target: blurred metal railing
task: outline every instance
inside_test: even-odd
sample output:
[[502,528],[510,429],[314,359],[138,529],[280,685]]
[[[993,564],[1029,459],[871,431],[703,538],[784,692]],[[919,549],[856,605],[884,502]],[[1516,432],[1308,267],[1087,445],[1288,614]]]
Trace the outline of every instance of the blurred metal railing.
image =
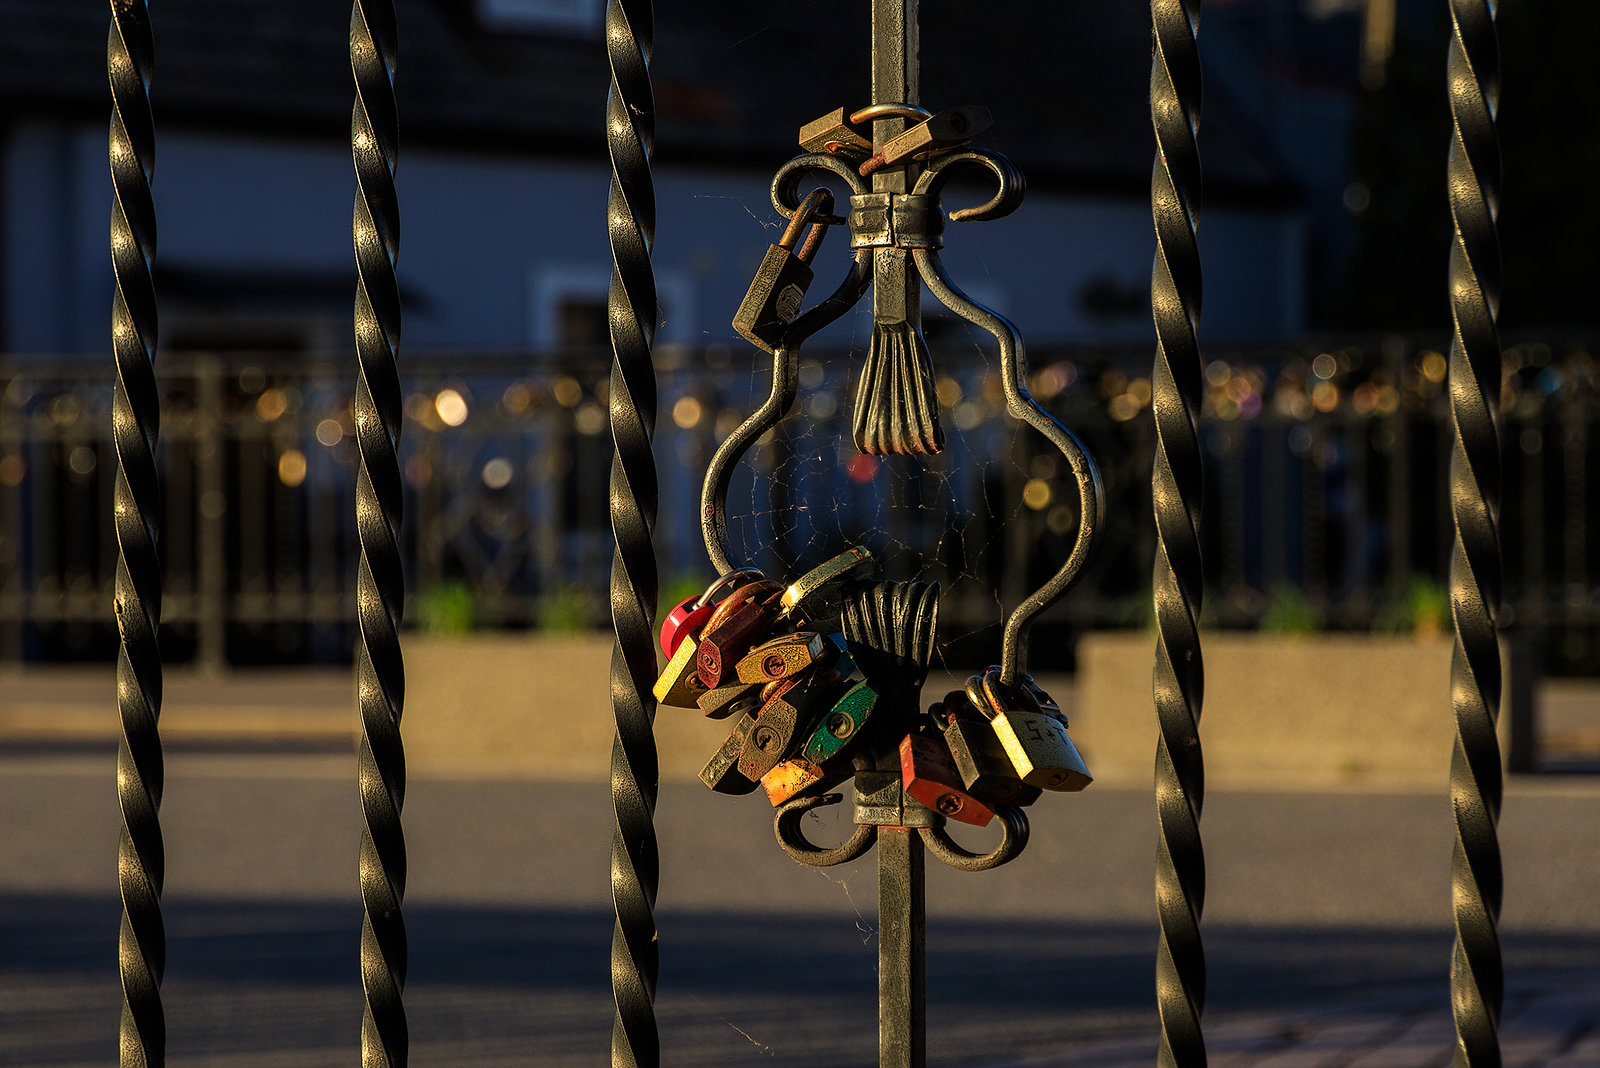
[[[1440,605],[1450,536],[1443,343],[1393,338],[1362,345],[1211,349],[1202,435],[1208,468],[1208,614],[1219,627],[1296,624],[1356,629],[1425,623],[1430,589]],[[172,353],[161,359],[165,656],[202,664],[346,660],[354,637],[352,371],[341,353]],[[503,354],[407,352],[402,460],[408,500],[404,547],[414,622],[435,626],[603,626],[610,550],[605,352]],[[734,534],[777,571],[843,545],[851,531],[868,530],[898,576],[940,579],[946,643],[999,624],[1000,606],[1037,582],[1077,520],[1052,483],[1058,472],[1002,419],[996,366],[977,346],[939,353],[951,446],[924,468],[848,450],[848,362],[826,352],[802,365],[803,418],[762,446],[730,496]],[[104,653],[116,641],[109,604],[117,549],[109,510],[115,463],[109,436],[110,385],[96,360],[0,357],[0,657],[27,660],[75,659]],[[1548,631],[1547,666],[1580,671],[1600,653],[1600,600],[1586,558],[1597,507],[1590,491],[1600,402],[1594,350],[1579,341],[1509,345],[1502,399],[1508,498],[1502,518],[1506,570],[1505,624]],[[1034,350],[1034,392],[1081,429],[1104,467],[1112,531],[1080,592],[1051,618],[1075,629],[1145,624],[1148,611],[1150,388],[1143,350]],[[656,444],[665,501],[690,501],[721,428],[746,415],[758,397],[747,353],[716,344],[697,351],[659,351],[662,418]],[[696,516],[665,508],[656,537],[662,575],[704,585]]]

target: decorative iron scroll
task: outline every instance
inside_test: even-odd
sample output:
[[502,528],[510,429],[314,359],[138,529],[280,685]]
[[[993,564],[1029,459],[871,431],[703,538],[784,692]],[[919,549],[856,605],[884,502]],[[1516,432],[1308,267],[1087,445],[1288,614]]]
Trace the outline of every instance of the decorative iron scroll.
[[1448,188],[1455,235],[1449,263],[1449,285],[1455,329],[1447,368],[1453,438],[1450,467],[1451,503],[1455,534],[1449,570],[1454,631],[1450,693],[1457,727],[1451,766],[1451,796],[1456,832],[1452,876],[1455,940],[1450,973],[1457,1065],[1487,1068],[1501,1064],[1498,1029],[1503,996],[1503,971],[1497,928],[1504,886],[1496,827],[1502,802],[1502,769],[1496,731],[1503,678],[1496,627],[1501,591],[1499,528],[1501,464],[1498,412],[1501,389],[1501,355],[1497,326],[1501,287],[1500,247],[1496,228],[1501,178],[1496,118],[1500,73],[1493,0],[1451,0],[1452,34],[1447,74],[1454,129],[1448,159]]
[[610,0],[605,21],[611,80],[607,106],[607,134],[612,170],[608,215],[613,271],[608,302],[613,355],[609,394],[609,415],[615,450],[610,486],[610,513],[615,542],[610,591],[616,637],[609,674],[616,731],[610,766],[615,826],[611,858],[611,881],[616,917],[612,940],[611,975],[616,1006],[611,1045],[613,1066],[656,1066],[661,1058],[654,1007],[659,958],[654,909],[659,878],[659,857],[653,822],[659,776],[653,726],[656,705],[650,691],[656,665],[652,632],[659,583],[651,539],[659,502],[652,443],[657,411],[657,389],[651,351],[658,309],[651,259],[657,211],[650,168],[655,116],[648,66],[653,52],[653,8],[649,0]]
[[[801,154],[778,170],[771,187],[773,207],[790,225],[766,256],[734,320],[735,329],[773,356],[770,391],[762,404],[721,442],[708,465],[701,493],[702,534],[718,577],[703,594],[673,607],[660,634],[667,663],[653,690],[658,701],[730,721],[733,730],[700,776],[715,791],[740,795],[763,788],[775,809],[774,828],[780,846],[800,864],[823,867],[846,863],[879,846],[880,1063],[910,1066],[924,1062],[923,849],[957,870],[983,871],[1015,860],[1029,841],[1026,808],[1046,790],[1079,791],[1091,782],[1057,703],[1026,674],[1032,619],[1066,594],[1081,573],[1104,518],[1100,474],[1081,442],[1030,394],[1023,342],[1014,324],[963,293],[940,260],[947,217],[940,196],[954,173],[977,172],[996,182],[988,202],[948,212],[954,221],[998,219],[1017,209],[1026,188],[1021,173],[1005,156],[969,144],[989,123],[987,108],[964,107],[933,113],[915,104],[915,2],[876,0],[874,15],[874,103],[857,111],[837,110],[800,130]],[[920,696],[934,646],[939,594],[937,583],[879,581],[870,551],[856,546],[801,575],[775,580],[730,556],[726,500],[736,464],[795,406],[799,347],[873,291],[874,329],[855,395],[854,440],[863,453],[926,454],[942,449],[931,362],[919,325],[922,288],[948,309],[995,339],[1008,414],[1032,427],[1061,453],[1076,485],[1079,523],[1068,557],[1042,587],[1015,607],[1005,624],[997,664],[924,710]],[[831,227],[848,225],[851,252],[847,270],[831,295],[802,312],[814,257]],[[804,831],[805,815],[844,801],[845,783],[851,785],[854,828],[841,844],[818,845]],[[968,851],[947,833],[948,821],[1000,828],[1000,842],[985,852]],[[807,179],[823,183],[802,196]]]
[[401,309],[395,270],[401,228],[394,180],[398,123],[393,84],[397,30],[392,0],[355,0],[350,20],[349,53],[357,92],[350,126],[357,185],[352,231],[358,281],[353,322],[359,370],[353,410],[359,457],[355,507],[360,547],[357,598],[359,633],[356,680],[361,726],[358,772],[363,821],[359,871],[364,912],[360,955],[365,1004],[361,1034],[363,1068],[403,1068],[408,1059],[408,1031],[402,996],[407,967],[407,939],[401,908],[406,882],[406,854],[401,819],[407,774],[400,730],[404,693],[404,671],[398,631],[405,593],[399,546],[403,494],[397,454],[403,399],[395,360],[401,329]]
[[116,372],[112,419],[118,465],[114,491],[114,512],[118,550],[114,607],[118,630],[117,692],[122,731],[118,754],[118,797],[122,818],[117,872],[123,908],[119,937],[119,962],[123,999],[120,1027],[120,1064],[140,1068],[164,1064],[167,1032],[160,994],[166,950],[160,899],[164,875],[164,847],[159,819],[165,769],[158,728],[164,682],[157,635],[161,616],[162,575],[157,543],[162,491],[154,457],[159,434],[160,404],[154,365],[159,320],[151,270],[158,236],[151,185],[156,145],[148,90],[153,64],[153,38],[145,0],[112,0],[106,62],[113,104],[108,143],[114,199],[110,225],[110,249],[115,278],[112,333]]

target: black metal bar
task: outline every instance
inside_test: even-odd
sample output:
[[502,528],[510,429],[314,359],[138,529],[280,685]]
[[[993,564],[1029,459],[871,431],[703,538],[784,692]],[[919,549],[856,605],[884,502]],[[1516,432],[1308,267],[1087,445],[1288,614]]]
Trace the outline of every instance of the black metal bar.
[[1448,159],[1448,188],[1455,235],[1450,257],[1449,286],[1455,327],[1449,359],[1448,386],[1453,437],[1450,467],[1451,504],[1455,535],[1449,572],[1455,636],[1450,688],[1457,730],[1451,765],[1451,793],[1456,833],[1452,877],[1455,938],[1451,970],[1451,997],[1456,1034],[1455,1065],[1494,1068],[1501,1064],[1498,1029],[1503,996],[1503,969],[1497,930],[1504,883],[1496,828],[1502,801],[1502,771],[1497,733],[1502,673],[1496,624],[1502,585],[1498,524],[1501,498],[1501,463],[1498,412],[1501,387],[1501,352],[1497,328],[1502,273],[1496,221],[1500,197],[1499,143],[1495,124],[1500,76],[1494,0],[1451,0],[1452,32],[1447,78],[1454,128]]
[[402,996],[407,967],[407,939],[401,908],[406,882],[406,854],[401,818],[407,778],[400,728],[404,696],[404,670],[398,632],[405,594],[399,542],[403,494],[397,451],[402,418],[402,397],[396,361],[401,328],[401,310],[395,268],[401,231],[394,179],[398,122],[393,83],[397,32],[393,0],[354,0],[349,31],[349,50],[356,91],[351,124],[352,152],[358,187],[351,229],[359,282],[353,312],[359,371],[354,403],[355,435],[359,451],[356,512],[360,552],[356,600],[360,637],[355,670],[362,731],[357,762],[363,819],[359,871],[364,914],[360,958],[365,1001],[361,1035],[363,1068],[403,1068],[408,1058],[408,1031]]
[[[878,831],[880,1065],[884,1068],[920,1068],[925,1062],[925,890],[923,846],[914,829],[884,826]],[[871,104],[917,104],[919,95],[919,0],[872,0]],[[873,355],[888,359],[888,330],[904,336],[902,357],[914,360],[919,356],[921,280],[904,248],[880,248],[873,251],[874,346],[862,374],[862,384],[879,377],[870,373]],[[872,175],[873,192],[910,193],[921,168],[907,167],[881,169]],[[904,118],[881,118],[872,124],[875,152],[908,125]],[[871,403],[864,389],[857,394],[856,427],[861,428],[870,408],[881,411],[886,405]],[[857,445],[863,447],[863,435],[858,428]],[[921,360],[927,361],[925,344],[921,345]]]
[[611,73],[606,120],[612,172],[607,218],[614,265],[608,304],[613,355],[608,404],[615,451],[610,480],[610,516],[615,539],[610,592],[615,633],[610,682],[616,729],[611,766],[615,829],[611,859],[611,882],[616,914],[611,957],[612,985],[616,1004],[611,1045],[611,1063],[619,1068],[660,1064],[659,1036],[653,1007],[659,966],[657,931],[653,915],[659,877],[659,855],[653,824],[659,776],[653,725],[656,703],[651,692],[657,669],[653,628],[659,583],[652,538],[659,503],[652,443],[659,400],[651,350],[658,308],[651,258],[657,208],[650,167],[655,117],[648,68],[653,50],[653,9],[650,0],[609,0],[605,32]]
[[883,826],[877,830],[879,902],[878,925],[879,946],[880,1068],[922,1068],[926,1061],[925,930],[925,859],[922,841],[915,828]]
[[1200,534],[1204,463],[1196,428],[1200,410],[1203,363],[1196,334],[1202,299],[1201,264],[1194,230],[1201,206],[1202,175],[1196,134],[1203,97],[1196,33],[1201,0],[1151,0],[1155,45],[1149,94],[1157,150],[1151,193],[1157,248],[1152,280],[1152,305],[1157,341],[1152,381],[1156,447],[1152,488],[1157,539],[1152,596],[1158,629],[1153,690],[1160,733],[1156,757],[1155,785],[1159,835],[1155,883],[1160,930],[1155,979],[1162,1032],[1157,1063],[1191,1068],[1207,1063],[1202,1025],[1206,972],[1200,929],[1205,887],[1205,860],[1199,825],[1203,805],[1204,769],[1197,724],[1202,711],[1204,676],[1198,622],[1202,605],[1203,577]]
[[148,88],[153,66],[153,41],[146,0],[112,0],[106,62],[113,104],[108,152],[114,195],[110,226],[111,257],[115,276],[112,335],[116,369],[112,419],[118,467],[114,491],[114,511],[118,548],[114,607],[120,637],[116,686],[123,733],[118,751],[118,796],[123,824],[120,835],[118,874],[123,913],[119,935],[119,963],[123,995],[120,1029],[120,1063],[129,1068],[154,1068],[165,1062],[166,1028],[160,993],[166,950],[160,899],[164,877],[164,847],[159,818],[165,771],[158,727],[164,681],[157,636],[161,617],[162,573],[157,547],[161,492],[155,452],[159,435],[160,403],[154,368],[159,320],[151,270],[158,236],[151,184],[156,146]]

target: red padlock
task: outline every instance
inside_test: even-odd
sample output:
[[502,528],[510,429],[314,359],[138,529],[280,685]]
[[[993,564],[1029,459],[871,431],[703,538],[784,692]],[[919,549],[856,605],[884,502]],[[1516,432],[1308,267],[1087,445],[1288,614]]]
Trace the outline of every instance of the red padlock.
[[755,569],[746,568],[733,571],[716,579],[702,594],[686,598],[667,614],[660,631],[660,642],[663,653],[670,660],[685,637],[698,634],[717,607],[716,594],[723,588],[744,579],[761,578],[761,573]]
[[962,781],[942,738],[911,734],[902,739],[900,753],[903,786],[906,794],[927,807],[957,821],[979,826],[986,826],[993,819],[993,810],[963,788]]

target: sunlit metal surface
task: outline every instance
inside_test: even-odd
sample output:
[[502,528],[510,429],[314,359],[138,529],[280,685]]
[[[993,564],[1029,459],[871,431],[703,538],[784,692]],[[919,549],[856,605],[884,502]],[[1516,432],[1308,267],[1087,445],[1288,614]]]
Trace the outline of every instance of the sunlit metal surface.
[[405,590],[399,543],[404,496],[397,447],[402,419],[402,395],[396,361],[402,311],[395,272],[400,232],[394,177],[398,126],[393,84],[397,31],[391,0],[355,0],[351,14],[349,48],[356,89],[351,128],[353,157],[358,187],[352,227],[358,282],[354,320],[359,372],[354,401],[354,427],[360,460],[356,488],[356,517],[361,553],[355,597],[360,637],[357,649],[356,684],[361,726],[358,772],[363,821],[359,871],[364,913],[360,955],[365,1004],[361,1034],[363,1068],[403,1068],[408,1058],[408,1031],[402,996],[407,967],[407,940],[401,908],[406,882],[406,856],[401,817],[407,780],[400,728],[404,695],[404,671],[398,633]]
[[609,309],[613,356],[609,394],[610,426],[615,445],[610,484],[610,519],[615,538],[610,597],[616,637],[611,666],[611,690],[616,729],[611,769],[615,829],[611,858],[611,881],[616,917],[612,940],[611,977],[616,1006],[611,1045],[611,1064],[622,1067],[658,1065],[661,1052],[654,1008],[659,956],[654,909],[659,878],[659,859],[653,821],[659,777],[653,729],[655,702],[651,690],[656,672],[654,624],[658,588],[652,535],[657,515],[657,479],[652,444],[657,412],[657,388],[651,348],[659,311],[650,257],[656,222],[655,192],[650,170],[656,117],[648,68],[653,49],[654,20],[651,0],[610,0],[605,17],[611,80],[606,117],[612,172],[608,219],[613,265]]
[[111,255],[116,281],[112,318],[116,376],[112,420],[118,467],[113,501],[118,549],[114,605],[120,641],[116,685],[123,732],[118,754],[117,790],[122,819],[117,872],[124,909],[118,945],[123,1001],[120,1029],[120,1061],[126,1067],[160,1066],[165,1060],[166,1028],[160,993],[167,951],[160,902],[166,861],[159,819],[164,771],[158,724],[162,695],[162,667],[157,635],[161,617],[162,574],[157,542],[161,489],[155,454],[160,422],[160,400],[154,370],[158,323],[151,269],[158,236],[150,183],[155,161],[155,140],[149,94],[154,44],[145,0],[112,0],[107,65],[113,103],[109,150],[114,197],[111,224]]
[[1450,693],[1457,727],[1449,780],[1456,833],[1452,877],[1455,940],[1451,970],[1451,997],[1456,1034],[1455,1064],[1476,1068],[1498,1068],[1501,1062],[1498,1034],[1504,985],[1498,930],[1503,884],[1497,829],[1502,799],[1502,774],[1497,730],[1503,674],[1496,625],[1502,585],[1498,523],[1501,499],[1501,447],[1498,420],[1503,365],[1497,328],[1501,286],[1500,246],[1496,227],[1501,181],[1496,114],[1499,100],[1500,64],[1493,0],[1451,0],[1452,32],[1447,75],[1454,126],[1448,160],[1448,188],[1455,235],[1449,262],[1449,287],[1455,328],[1449,359],[1448,380],[1453,438],[1450,462],[1450,487],[1455,536],[1450,565],[1450,595],[1455,637]]
[[1194,230],[1201,207],[1201,164],[1196,137],[1202,101],[1200,60],[1195,39],[1201,0],[1151,0],[1155,42],[1149,95],[1157,149],[1151,196],[1157,247],[1151,290],[1157,344],[1152,379],[1152,406],[1156,436],[1153,494],[1157,538],[1152,583],[1157,634],[1153,693],[1160,732],[1156,756],[1155,788],[1159,830],[1155,885],[1161,933],[1156,964],[1157,996],[1161,1022],[1159,1064],[1193,1068],[1207,1063],[1201,1022],[1207,976],[1200,926],[1205,894],[1205,861],[1199,826],[1204,796],[1204,769],[1198,727],[1203,701],[1204,674],[1198,623],[1202,607],[1201,510],[1204,493],[1204,465],[1196,424],[1200,413],[1203,363],[1196,335],[1202,300],[1201,263]]

